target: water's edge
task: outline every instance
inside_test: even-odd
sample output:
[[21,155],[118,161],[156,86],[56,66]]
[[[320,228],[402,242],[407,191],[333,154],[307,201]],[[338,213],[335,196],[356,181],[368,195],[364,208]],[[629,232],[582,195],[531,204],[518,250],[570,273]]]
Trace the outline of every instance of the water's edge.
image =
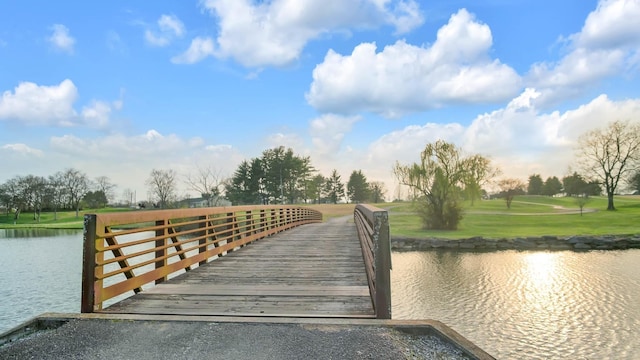
[[461,239],[423,238],[391,237],[391,249],[397,251],[417,251],[440,250],[469,251],[516,250],[572,250],[577,251],[600,250],[615,250],[640,249],[640,234],[634,235],[614,235],[557,237],[557,236],[523,237],[511,239],[496,239],[484,238],[480,236]]

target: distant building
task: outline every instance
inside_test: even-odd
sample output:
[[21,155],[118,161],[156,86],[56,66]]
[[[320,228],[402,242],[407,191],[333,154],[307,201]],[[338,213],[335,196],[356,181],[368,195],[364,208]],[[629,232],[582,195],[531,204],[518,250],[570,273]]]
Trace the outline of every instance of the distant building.
[[203,197],[197,198],[193,198],[182,200],[179,205],[181,207],[195,208],[212,207],[217,207],[232,206],[232,203],[226,199],[217,196],[209,199],[201,198]]

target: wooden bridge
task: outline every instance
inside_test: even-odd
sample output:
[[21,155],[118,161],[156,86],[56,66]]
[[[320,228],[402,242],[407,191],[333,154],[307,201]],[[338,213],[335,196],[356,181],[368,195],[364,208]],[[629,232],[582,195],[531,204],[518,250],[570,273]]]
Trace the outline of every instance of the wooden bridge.
[[390,283],[390,253],[387,211],[366,205],[357,205],[353,218],[335,218],[322,223],[322,214],[307,207],[285,206],[260,206],[148,211],[85,215],[82,312],[170,315],[193,315],[339,318],[391,318]]

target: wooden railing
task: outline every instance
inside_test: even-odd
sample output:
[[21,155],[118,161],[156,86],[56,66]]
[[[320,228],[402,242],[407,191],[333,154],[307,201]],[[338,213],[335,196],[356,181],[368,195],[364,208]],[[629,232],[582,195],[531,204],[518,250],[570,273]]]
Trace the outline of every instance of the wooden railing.
[[360,204],[356,206],[354,213],[354,220],[361,245],[372,301],[377,319],[391,319],[391,298],[390,281],[391,259],[390,237],[387,211],[368,205]]
[[106,302],[142,291],[143,287],[159,283],[235,250],[251,242],[299,225],[322,221],[322,214],[307,207],[284,206],[252,206],[146,211],[92,214],[84,215],[84,244],[81,312],[86,313],[101,310]]

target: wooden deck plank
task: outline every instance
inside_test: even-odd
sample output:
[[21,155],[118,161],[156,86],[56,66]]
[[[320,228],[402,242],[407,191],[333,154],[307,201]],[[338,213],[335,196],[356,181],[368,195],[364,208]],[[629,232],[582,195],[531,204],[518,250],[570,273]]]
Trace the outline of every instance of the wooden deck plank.
[[304,225],[253,243],[122,301],[102,310],[103,312],[116,313],[195,315],[322,317],[373,318],[374,314],[360,247],[354,224],[343,218],[330,221],[326,223]]

